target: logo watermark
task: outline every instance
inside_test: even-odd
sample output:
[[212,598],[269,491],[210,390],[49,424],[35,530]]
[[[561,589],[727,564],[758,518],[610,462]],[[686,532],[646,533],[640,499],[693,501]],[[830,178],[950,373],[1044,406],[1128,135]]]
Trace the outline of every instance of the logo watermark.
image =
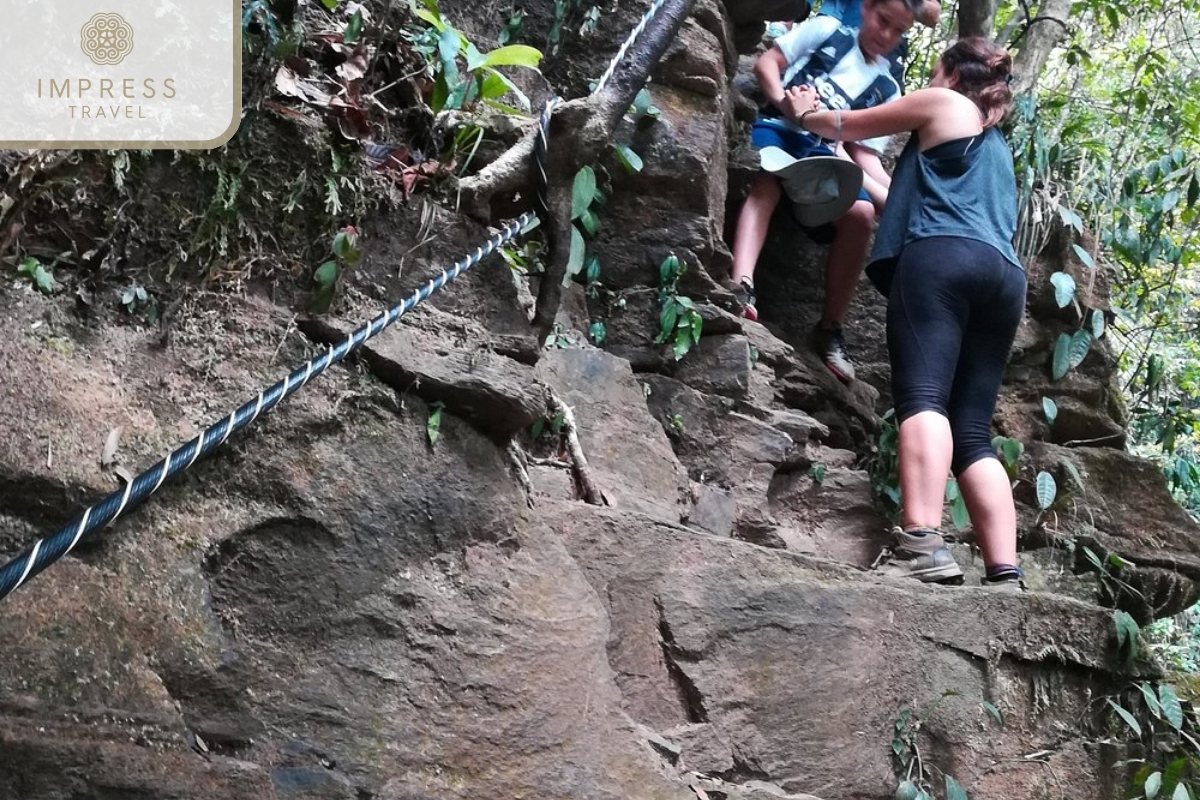
[[134,34],[132,27],[118,13],[96,13],[81,29],[81,48],[96,65],[111,65],[118,64],[132,51]]
[[0,67],[6,77],[0,90],[0,148],[212,148],[227,142],[237,129],[241,114],[241,0],[192,0],[170,3],[142,0],[0,0]]

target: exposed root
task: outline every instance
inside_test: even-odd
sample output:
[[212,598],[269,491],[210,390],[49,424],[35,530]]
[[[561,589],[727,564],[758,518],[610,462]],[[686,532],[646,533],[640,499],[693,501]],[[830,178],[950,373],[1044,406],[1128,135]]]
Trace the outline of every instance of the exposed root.
[[553,392],[549,391],[549,407],[553,414],[561,414],[563,422],[562,429],[572,461],[573,474],[580,498],[591,505],[607,505],[595,481],[578,437],[576,424],[572,409]]

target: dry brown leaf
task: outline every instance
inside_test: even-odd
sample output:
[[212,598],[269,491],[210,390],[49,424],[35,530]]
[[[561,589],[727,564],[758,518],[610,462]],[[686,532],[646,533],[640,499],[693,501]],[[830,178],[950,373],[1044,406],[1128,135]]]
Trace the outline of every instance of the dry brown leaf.
[[110,431],[107,437],[102,453],[100,461],[102,467],[106,468],[112,465],[115,461],[116,453],[119,447],[120,438],[122,431],[122,427],[118,426]]

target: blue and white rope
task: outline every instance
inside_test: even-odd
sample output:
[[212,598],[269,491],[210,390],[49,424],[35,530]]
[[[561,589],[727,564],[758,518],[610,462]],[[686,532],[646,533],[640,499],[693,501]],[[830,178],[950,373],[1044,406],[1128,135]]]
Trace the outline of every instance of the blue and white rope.
[[603,90],[614,73],[616,68],[623,59],[628,50],[641,34],[663,5],[666,0],[655,0],[622,45],[604,73],[598,81],[592,94],[597,94]]
[[321,356],[308,362],[219,421],[126,484],[123,490],[113,492],[55,533],[29,546],[0,569],[0,599],[6,597],[31,578],[71,551],[85,535],[102,529],[127,510],[136,506],[160,488],[166,480],[191,467],[198,459],[219,447],[236,431],[243,429],[333,365],[338,363],[368,340],[396,322],[406,313],[510,240],[535,219],[534,212],[526,212],[448,270],[444,270],[404,300],[357,329],[344,340]]

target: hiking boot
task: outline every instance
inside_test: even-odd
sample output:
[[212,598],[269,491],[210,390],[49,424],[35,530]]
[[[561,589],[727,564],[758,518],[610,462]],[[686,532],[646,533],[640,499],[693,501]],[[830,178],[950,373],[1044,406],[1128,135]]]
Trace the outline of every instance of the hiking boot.
[[926,583],[962,583],[963,572],[946,546],[943,536],[937,531],[930,529],[917,529],[927,531],[924,535],[919,536],[896,527],[892,531],[892,540],[890,546],[885,548],[872,567],[881,573],[893,577],[910,577]]
[[744,277],[739,281],[728,279],[722,280],[721,285],[733,294],[736,301],[742,308],[742,315],[752,321],[757,321],[758,315],[756,307],[756,294],[752,280],[748,277]]
[[1011,593],[1023,593],[1029,591],[1023,579],[1017,578],[996,581],[984,580],[982,586],[998,592]]
[[841,326],[828,326],[823,322],[818,324],[813,333],[813,342],[814,348],[830,372],[843,383],[848,384],[855,379],[855,367],[849,359],[843,333]]

